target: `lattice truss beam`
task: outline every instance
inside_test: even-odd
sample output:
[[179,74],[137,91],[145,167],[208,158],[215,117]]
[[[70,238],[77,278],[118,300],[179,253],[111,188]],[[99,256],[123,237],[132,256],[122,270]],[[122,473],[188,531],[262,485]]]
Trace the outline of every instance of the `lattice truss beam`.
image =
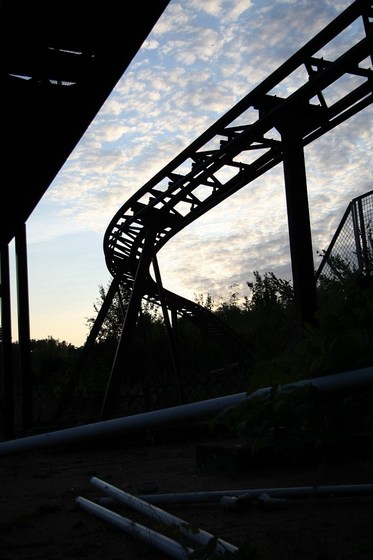
[[[154,254],[174,235],[207,211],[281,162],[282,158],[281,132],[284,126],[296,127],[299,142],[305,146],[340,124],[372,103],[373,97],[372,45],[373,11],[372,2],[361,0],[353,4],[243,99],[158,173],[122,206],[109,225],[104,240],[104,248],[107,265],[113,275],[120,274],[124,283],[133,284],[147,231],[155,231]],[[346,47],[347,29],[354,23],[360,25],[360,37],[353,33],[353,44]]]

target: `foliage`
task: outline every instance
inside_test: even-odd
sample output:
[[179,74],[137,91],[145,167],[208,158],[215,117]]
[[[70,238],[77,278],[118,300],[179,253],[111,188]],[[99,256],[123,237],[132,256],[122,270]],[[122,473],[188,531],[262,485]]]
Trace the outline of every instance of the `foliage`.
[[[253,457],[273,461],[280,460],[288,463],[315,456],[326,449],[351,454],[356,458],[361,453],[369,454],[373,440],[373,391],[357,392],[339,392],[333,395],[322,393],[310,385],[287,392],[279,389],[281,385],[300,380],[371,366],[373,359],[373,291],[370,279],[353,272],[345,263],[337,261],[339,273],[332,278],[320,277],[318,284],[319,309],[315,326],[308,325],[293,346],[284,346],[283,350],[265,358],[259,358],[254,365],[247,389],[248,393],[267,386],[272,389],[226,411],[211,423],[213,429],[222,424],[229,433],[246,437]],[[250,307],[255,316],[256,310],[269,306],[266,316],[274,317],[284,301],[282,320],[290,320],[286,313],[289,301],[286,284],[283,301],[273,288],[256,275],[256,297],[251,299]],[[287,332],[289,337],[291,326]]]
[[354,277],[358,277],[360,273],[357,267],[352,263],[344,258],[338,253],[333,254],[329,254],[324,250],[317,253],[324,261],[330,270],[330,274],[328,275],[324,273],[323,274],[320,279],[321,283],[325,283],[329,281],[333,283],[334,279],[335,280],[343,281]]
[[[373,312],[373,290],[369,282],[358,275],[350,275],[342,281],[337,279],[321,278],[318,284],[319,309],[316,318],[316,325],[306,325],[302,333],[298,333],[287,312],[282,315],[282,328],[286,330],[287,339],[281,349],[280,345],[271,345],[271,349],[277,348],[276,351],[267,350],[267,355],[263,352],[257,354],[257,359],[252,369],[247,389],[248,393],[263,386],[271,386],[301,379],[306,379],[364,367],[371,365],[373,360],[373,325],[371,319]],[[274,335],[272,341],[277,340]],[[263,334],[263,340],[267,340]]]
[[[112,339],[118,341],[120,336],[124,313],[125,309],[128,304],[130,293],[124,290],[121,286],[118,291],[114,295],[113,300],[110,306],[100,329],[97,339],[99,342]],[[99,297],[93,305],[97,316],[101,307],[105,301],[107,294],[107,292],[101,284],[99,287]],[[88,327],[91,329],[96,321],[96,316],[85,319]]]
[[63,391],[64,386],[73,371],[79,355],[79,350],[74,346],[64,341],[60,341],[49,336],[48,338],[39,340],[31,340],[31,362],[34,412],[34,420],[36,424],[41,424],[50,423],[55,409]]
[[204,307],[210,311],[214,310],[215,302],[213,296],[209,293],[208,292],[205,296],[202,292],[201,294],[195,294],[195,302],[201,306]]
[[305,330],[303,338],[297,346],[294,356],[294,366],[302,368],[306,376],[319,376],[367,366],[373,362],[373,325],[371,320],[373,311],[373,290],[368,286],[362,285],[360,278],[356,277],[340,281],[330,281],[321,283],[319,289],[320,305],[317,317],[318,323],[316,327],[309,327]]
[[[373,355],[373,334],[370,319],[373,309],[373,292],[369,286],[363,286],[357,275],[347,273],[349,267],[338,261],[339,270],[344,272],[344,280],[320,278],[318,285],[320,307],[317,326],[306,326],[301,337],[297,327],[293,288],[290,281],[278,278],[271,271],[263,275],[254,270],[253,281],[246,282],[251,294],[242,297],[235,285],[231,286],[229,294],[216,300],[209,294],[196,296],[196,302],[215,314],[233,329],[245,342],[250,352],[250,359],[245,361],[241,358],[241,365],[235,370],[230,370],[226,345],[219,344],[184,317],[178,319],[178,359],[181,387],[174,366],[170,341],[162,318],[154,306],[145,303],[131,347],[131,355],[126,366],[126,385],[123,395],[135,402],[145,402],[147,408],[176,404],[184,400],[199,400],[242,390],[252,391],[263,386],[270,386],[370,365]],[[99,340],[101,350],[96,346],[95,360],[87,386],[93,391],[107,382],[118,338],[118,329],[123,320],[122,305],[115,300]],[[101,286],[100,295],[102,302],[106,292]]]
[[254,282],[247,282],[248,287],[252,290],[252,296],[249,300],[246,296],[245,301],[245,307],[249,310],[253,311],[258,309],[262,310],[266,310],[271,307],[276,306],[282,309],[286,309],[293,302],[294,296],[293,288],[290,282],[282,279],[277,278],[273,272],[265,273],[262,278],[258,271],[254,271]]
[[[249,347],[256,347],[257,354],[256,358],[272,356],[283,348],[290,325],[294,318],[293,292],[290,282],[279,279],[272,273],[266,274],[262,277],[258,272],[254,272],[254,282],[246,282],[252,294],[250,299],[247,295],[243,299],[244,303],[240,304],[241,297],[235,285],[230,287],[230,293],[217,304],[211,294],[195,296],[196,302],[215,314],[246,340]],[[219,358],[223,349],[215,345],[210,339],[206,345],[206,339],[201,343],[201,332],[185,318],[178,318],[181,346],[180,350],[183,364],[192,360],[191,366],[200,369],[204,363],[211,363],[212,369],[220,366],[218,360],[214,361],[215,356]],[[120,296],[115,296],[100,331],[98,342],[112,341],[119,341],[125,308],[129,298],[129,294],[122,291]],[[158,355],[161,347],[152,343],[153,338],[160,341],[160,333],[165,333],[164,322],[155,305],[149,302],[145,302],[142,307],[142,316],[140,328],[147,331],[151,347],[155,348]],[[99,290],[99,298],[94,305],[94,309],[97,315],[106,297],[107,291],[100,285]],[[196,357],[205,351],[209,355],[206,360],[206,354],[200,364],[196,364]],[[87,318],[87,324],[91,327],[95,323],[96,317]],[[162,345],[167,347],[168,342],[164,340]],[[185,353],[182,346],[186,348]]]
[[[131,294],[130,289],[120,285],[118,291],[116,291],[102,324],[97,339],[99,342],[111,340],[118,341],[120,337],[124,318]],[[95,316],[86,318],[87,326],[91,329],[95,323],[99,312],[106,299],[110,285],[109,284],[106,291],[103,285],[99,285],[99,296],[94,304]],[[143,302],[142,309],[141,309],[143,320],[148,320],[156,322],[161,320],[155,305],[150,301]]]
[[256,362],[267,359],[271,359],[285,351],[287,347],[291,333],[294,328],[296,318],[293,288],[289,281],[277,278],[273,273],[267,273],[262,276],[254,270],[254,282],[247,282],[248,286],[251,290],[251,298],[246,297],[244,305],[246,329],[246,335],[256,351]]
[[245,283],[250,291],[250,295],[241,295],[236,284],[230,287],[230,292],[217,304],[213,297],[208,293],[205,299],[200,293],[197,302],[211,310],[223,321],[239,334],[246,343],[254,361],[274,358],[286,348],[289,338],[289,334],[295,325],[295,315],[294,292],[290,281],[278,278],[271,271],[262,275],[257,271],[253,271],[254,281]]
[[230,430],[232,435],[245,437],[253,461],[287,464],[318,458],[326,453],[339,455],[352,454],[356,459],[358,455],[371,454],[371,446],[373,439],[373,391],[345,391],[341,390],[333,394],[322,392],[310,384],[285,390],[277,386],[265,393],[259,394],[219,414],[211,423],[212,428],[223,425]]
[[47,339],[35,340],[31,340],[31,359],[34,382],[36,385],[43,384],[47,384],[51,390],[58,392],[59,388],[56,382],[57,377],[64,374],[74,365],[77,354],[77,350],[73,345],[63,341],[62,342],[49,336]]
[[[300,337],[296,327],[293,289],[289,281],[278,278],[271,271],[263,275],[254,270],[253,281],[246,282],[250,293],[242,297],[236,285],[230,286],[228,294],[216,299],[209,294],[196,296],[196,301],[221,319],[244,340],[250,352],[249,358],[233,358],[227,351],[227,345],[215,340],[186,317],[178,317],[178,345],[175,357],[179,366],[179,373],[175,371],[171,344],[163,318],[153,303],[144,301],[124,369],[125,373],[121,394],[129,412],[168,406],[184,402],[206,399],[231,392],[248,391],[267,386],[271,387],[289,382],[371,365],[373,357],[373,291],[369,283],[356,274],[350,274],[348,266],[338,260],[335,265],[342,274],[332,279],[322,276],[318,282],[319,309],[317,326],[307,326]],[[82,415],[93,414],[102,403],[118,344],[129,293],[121,289],[120,296],[115,297],[97,338],[90,350],[84,370],[75,383],[74,398]],[[74,369],[82,350],[51,338],[40,341],[32,341],[32,358],[34,394],[37,400],[47,399],[51,407],[55,405]],[[106,296],[107,290],[99,286],[99,297],[93,307],[97,316]],[[91,328],[96,317],[92,317],[86,321]]]

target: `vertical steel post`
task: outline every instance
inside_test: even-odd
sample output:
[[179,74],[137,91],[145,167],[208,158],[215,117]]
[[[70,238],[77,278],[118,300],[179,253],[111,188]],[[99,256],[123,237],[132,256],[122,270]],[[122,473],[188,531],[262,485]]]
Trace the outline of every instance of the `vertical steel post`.
[[128,360],[128,354],[130,350],[130,343],[135,331],[142,300],[144,293],[145,285],[149,270],[150,263],[153,256],[152,252],[156,235],[155,231],[147,230],[144,240],[141,255],[138,263],[132,291],[127,308],[122,330],[110,376],[100,416],[101,420],[109,419],[113,412],[120,386],[120,382],[123,375],[123,370]]
[[3,244],[0,248],[0,262],[1,284],[1,331],[2,353],[3,385],[3,413],[4,435],[5,439],[10,439],[14,438],[15,419],[14,416],[15,409],[14,402],[14,385],[13,374],[12,351],[11,322],[11,308],[10,285],[9,254],[9,248],[7,244]]
[[30,332],[29,296],[28,281],[27,251],[26,232],[26,226],[24,223],[18,230],[15,237],[17,284],[18,312],[18,329],[20,360],[21,392],[22,428],[24,434],[32,430],[33,424],[33,404],[32,391],[33,387],[32,380],[31,355]]
[[292,266],[293,283],[296,303],[301,327],[308,323],[314,324],[317,307],[316,287],[314,265],[310,219],[308,202],[307,185],[304,151],[300,135],[297,130],[297,126],[291,118],[290,123],[283,123],[280,131],[282,139],[283,163],[286,197],[290,247]]
[[359,217],[356,199],[352,203],[351,212],[353,227],[355,243],[356,253],[358,264],[359,274],[363,274],[364,270],[361,243],[360,236]]
[[185,403],[185,398],[183,386],[180,373],[180,366],[178,356],[179,356],[178,347],[178,342],[176,328],[177,330],[177,317],[173,306],[170,310],[172,319],[172,324],[169,316],[168,309],[163,293],[163,289],[160,271],[156,255],[154,255],[152,260],[156,282],[157,283],[158,293],[161,304],[164,320],[169,342],[172,363],[180,402]]
[[369,277],[371,274],[371,269],[369,253],[367,236],[368,226],[365,222],[363,206],[362,201],[362,196],[357,201],[359,219],[360,227],[360,235],[362,248],[361,249],[362,254],[363,268],[362,273]]

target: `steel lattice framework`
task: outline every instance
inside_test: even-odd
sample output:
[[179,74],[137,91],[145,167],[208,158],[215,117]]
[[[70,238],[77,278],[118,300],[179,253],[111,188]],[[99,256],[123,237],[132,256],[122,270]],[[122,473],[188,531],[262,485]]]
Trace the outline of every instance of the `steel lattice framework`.
[[[113,286],[121,284],[131,291],[131,298],[127,309],[119,351],[124,352],[127,339],[134,327],[143,298],[149,298],[162,305],[171,335],[173,324],[168,318],[187,313],[192,319],[201,318],[202,308],[164,289],[161,282],[156,256],[162,246],[190,223],[280,163],[284,166],[294,287],[300,299],[300,312],[306,319],[312,312],[308,302],[313,300],[312,287],[315,283],[313,262],[310,253],[311,242],[303,152],[304,147],[370,105],[373,100],[372,44],[373,12],[372,1],[357,0],[286,62],[238,103],[149,181],[120,208],[108,226],[104,239],[104,250],[107,266],[113,277]],[[362,38],[346,50],[329,49],[334,55],[326,59],[322,52],[356,20],[361,20]],[[122,374],[114,364],[102,413],[104,417],[110,413],[111,401]],[[203,321],[218,322],[204,312]],[[150,270],[153,263],[156,279],[152,278]]]

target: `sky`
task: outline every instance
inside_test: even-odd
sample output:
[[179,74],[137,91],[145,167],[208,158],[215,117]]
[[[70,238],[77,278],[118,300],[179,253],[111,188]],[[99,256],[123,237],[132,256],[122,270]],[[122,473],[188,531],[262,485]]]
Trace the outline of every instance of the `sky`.
[[[104,261],[103,238],[108,224],[123,203],[220,117],[353,2],[346,0],[176,0],[172,0],[117,85],[27,222],[31,339],[51,338],[82,346],[88,334],[87,318],[95,316],[94,305],[98,299],[100,286],[107,287],[111,278]],[[282,165],[279,165],[207,213],[170,240],[158,254],[163,286],[193,301],[200,294],[211,294],[217,303],[230,295],[232,285],[244,296],[250,294],[246,283],[253,280],[253,272],[273,272],[280,278],[292,281]],[[372,189],[372,107],[369,107],[306,147],[305,154],[315,266],[321,262],[316,252],[327,248],[350,200]],[[348,45],[361,31],[360,26],[353,26],[341,40]]]

